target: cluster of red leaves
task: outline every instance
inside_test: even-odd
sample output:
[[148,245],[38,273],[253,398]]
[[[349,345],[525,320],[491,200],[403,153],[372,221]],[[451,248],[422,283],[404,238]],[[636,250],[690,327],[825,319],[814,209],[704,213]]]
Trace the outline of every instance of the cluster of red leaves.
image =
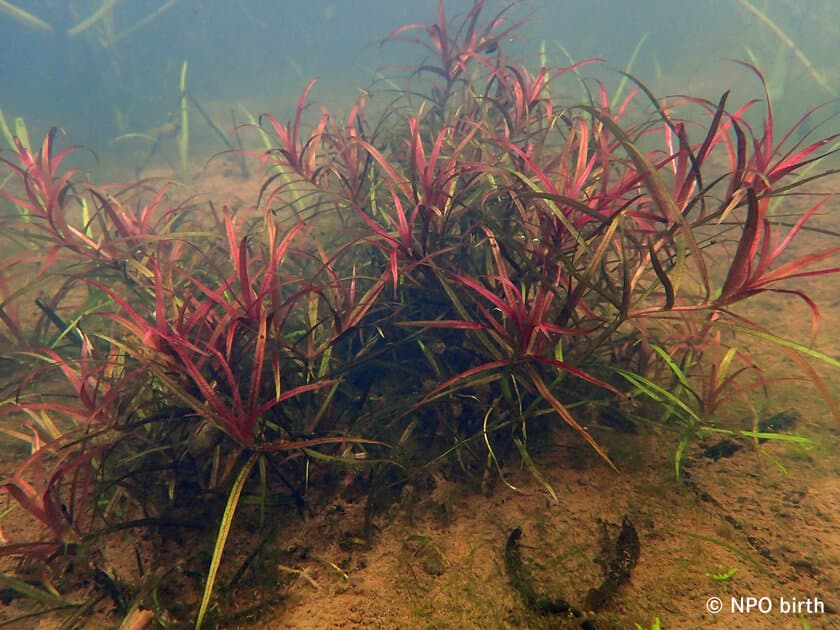
[[[603,85],[587,105],[568,105],[555,91],[560,78],[594,59],[570,67],[529,69],[506,62],[501,45],[520,24],[507,22],[507,8],[483,22],[484,0],[477,0],[460,20],[448,22],[441,1],[436,23],[401,26],[384,40],[419,43],[431,55],[412,71],[412,80],[432,78],[422,105],[413,104],[423,89],[414,87],[371,129],[366,120],[364,96],[341,123],[321,107],[314,125],[306,126],[314,80],[306,84],[290,123],[262,115],[278,145],[259,157],[270,170],[252,217],[226,209],[211,230],[197,224],[180,232],[179,208],[166,208],[166,186],[140,208],[95,189],[88,192],[95,218],[78,227],[68,220],[75,171],[58,172],[71,147],[54,155],[52,129],[35,155],[18,142],[14,160],[1,159],[16,181],[0,193],[21,210],[17,231],[39,230],[40,275],[68,275],[108,305],[87,314],[102,327],[82,340],[79,360],[49,348],[38,355],[61,366],[78,400],[66,405],[25,398],[6,401],[1,409],[8,418],[54,414],[72,423],[73,430],[56,438],[35,427],[38,449],[2,486],[62,543],[78,535],[78,514],[60,494],[85,495],[102,449],[88,437],[120,423],[119,411],[136,398],[137,384],[222,431],[236,456],[371,442],[379,436],[355,434],[365,416],[340,410],[338,401],[366,400],[368,394],[347,375],[379,352],[412,362],[406,351],[419,335],[446,333],[457,350],[412,367],[417,382],[379,384],[383,393],[412,391],[415,397],[393,405],[399,419],[473,384],[514,379],[518,395],[548,406],[612,465],[606,452],[569,410],[577,381],[610,395],[624,396],[592,358],[607,346],[614,355],[639,343],[656,343],[646,325],[652,318],[676,320],[664,344],[675,355],[720,342],[714,328],[719,318],[734,317],[733,306],[765,290],[792,293],[806,301],[818,323],[817,305],[802,291],[782,283],[804,277],[836,273],[840,267],[818,267],[840,251],[839,245],[791,259],[789,246],[827,199],[802,211],[785,233],[770,212],[771,199],[797,185],[786,178],[814,161],[836,136],[790,146],[796,126],[775,142],[769,101],[760,134],[745,119],[754,101],[730,113],[724,96],[718,103],[686,98],[681,103],[699,106],[706,116],[698,139],[690,137],[698,122],[677,116],[678,106],[654,99],[641,84],[614,108]],[[28,294],[0,273],[0,316],[6,337],[22,344],[33,341],[20,317],[20,298]],[[725,376],[701,365],[701,404],[714,409],[750,362],[739,355],[744,367]],[[734,250],[714,275],[704,245],[714,232]],[[326,416],[354,419],[330,434],[310,435]],[[653,119],[632,123],[631,111],[646,94]],[[295,425],[285,411],[299,400],[310,416]],[[71,272],[79,261],[91,265],[92,274]],[[692,313],[704,323],[692,328]]]

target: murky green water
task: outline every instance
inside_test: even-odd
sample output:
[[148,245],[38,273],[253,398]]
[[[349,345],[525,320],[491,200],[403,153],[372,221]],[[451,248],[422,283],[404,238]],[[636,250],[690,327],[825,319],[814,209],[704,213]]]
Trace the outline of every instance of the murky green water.
[[[189,62],[188,87],[196,100],[208,107],[220,129],[232,127],[230,106],[241,102],[257,113],[268,111],[284,117],[309,78],[322,77],[314,96],[332,107],[352,102],[359,88],[368,87],[378,67],[417,62],[416,51],[397,45],[380,48],[381,37],[403,24],[435,19],[438,3],[428,0],[408,3],[367,0],[356,2],[299,2],[196,0],[150,2],[46,1],[18,2],[27,17],[0,9],[0,47],[2,58],[0,104],[8,119],[24,116],[36,138],[52,124],[67,128],[70,142],[83,144],[103,155],[115,148],[139,154],[149,140],[125,134],[149,134],[166,123],[179,106],[179,75],[183,62]],[[838,96],[835,50],[840,21],[836,2],[813,0],[801,5],[785,0],[709,0],[668,2],[603,0],[559,3],[541,0],[519,3],[506,15],[531,22],[503,47],[507,56],[535,68],[542,58],[554,66],[587,58],[604,58],[603,68],[585,70],[591,86],[595,78],[614,84],[619,78],[615,71],[629,67],[658,94],[687,92],[714,98],[731,88],[738,99],[761,95],[757,83],[728,59],[754,62],[766,75],[781,118],[790,121],[803,110]],[[445,3],[448,14],[466,11],[471,3],[461,0]],[[208,129],[196,124],[195,139],[208,135],[207,148],[219,148]],[[500,3],[488,3],[488,13]]]

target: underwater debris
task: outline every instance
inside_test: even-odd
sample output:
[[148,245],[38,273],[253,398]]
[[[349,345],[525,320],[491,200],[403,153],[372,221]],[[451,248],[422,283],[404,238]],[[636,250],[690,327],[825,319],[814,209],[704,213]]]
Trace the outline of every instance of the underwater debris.
[[[793,408],[789,408],[780,412],[773,414],[759,422],[757,426],[759,433],[779,433],[792,428],[800,421],[801,417],[798,411]],[[757,442],[762,443],[767,442],[767,438],[759,438]]]
[[[636,529],[629,518],[625,514],[619,534],[614,542],[608,541],[603,551],[605,558],[605,578],[600,585],[588,591],[585,602],[585,610],[595,612],[602,610],[620,586],[627,582],[640,554],[640,544]],[[539,615],[563,614],[576,618],[584,617],[584,613],[562,597],[551,597],[537,591],[532,577],[522,561],[519,544],[522,534],[521,528],[515,528],[509,534],[505,550],[505,566],[512,586],[520,595],[528,608]],[[592,630],[596,628],[591,620],[584,620],[581,624],[581,628]]]
[[586,598],[587,609],[594,611],[601,610],[620,586],[629,580],[631,571],[636,564],[640,553],[640,544],[636,529],[626,514],[622,521],[621,529],[614,545],[608,542],[604,550],[607,561],[605,578],[601,585],[589,591]]
[[723,439],[702,451],[703,457],[717,461],[718,459],[731,457],[743,448],[743,445],[737,443],[729,439]]
[[512,586],[520,595],[528,608],[540,615],[567,614],[572,617],[581,617],[582,613],[561,597],[552,598],[537,591],[533,582],[533,578],[521,560],[519,541],[522,535],[522,530],[516,527],[509,534],[505,550],[505,566]]

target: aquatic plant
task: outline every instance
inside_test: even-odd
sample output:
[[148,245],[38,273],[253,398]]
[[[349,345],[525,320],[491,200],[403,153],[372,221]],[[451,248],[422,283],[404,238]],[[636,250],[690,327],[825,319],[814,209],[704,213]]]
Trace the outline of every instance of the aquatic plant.
[[[8,252],[0,273],[0,318],[4,343],[17,345],[19,377],[0,402],[4,431],[31,451],[1,486],[12,499],[45,527],[41,536],[0,546],[0,554],[35,558],[43,568],[43,591],[69,589],[68,576],[48,577],[61,557],[100,579],[121,614],[146,605],[162,619],[175,614],[176,602],[162,600],[157,585],[172,576],[166,563],[133,582],[109,567],[97,545],[103,535],[131,528],[157,532],[216,525],[215,539],[187,553],[190,563],[206,568],[199,610],[177,613],[201,624],[236,612],[229,602],[210,604],[239,505],[256,506],[260,526],[284,498],[302,512],[332,490],[331,475],[362,476],[369,495],[368,520],[390,489],[411,482],[435,465],[485,480],[516,454],[554,498],[529,451],[546,426],[566,425],[612,467],[621,467],[587,427],[586,408],[613,405],[628,409],[645,398],[660,404],[662,425],[678,419],[676,470],[688,444],[706,427],[748,439],[756,433],[715,424],[723,405],[772,384],[733,336],[750,332],[784,347],[807,367],[807,358],[833,361],[741,316],[734,307],[760,293],[794,294],[808,306],[816,329],[820,312],[811,297],[786,281],[840,272],[828,264],[840,245],[791,258],[790,245],[827,201],[821,198],[785,225],[771,213],[771,201],[832,171],[797,179],[791,177],[832,151],[833,136],[806,143],[788,132],[777,142],[768,98],[759,133],[748,119],[755,101],[730,112],[726,93],[717,103],[689,97],[657,99],[642,83],[619,101],[600,83],[584,103],[565,97],[559,82],[599,60],[532,71],[505,58],[504,42],[520,24],[507,20],[508,7],[485,21],[485,0],[477,0],[464,15],[448,21],[441,1],[436,23],[401,26],[382,42],[419,44],[428,56],[407,73],[408,86],[382,111],[371,113],[364,95],[342,121],[309,100],[316,82],[307,83],[288,124],[266,114],[255,120],[277,144],[257,154],[267,172],[254,207],[225,207],[174,201],[172,191],[142,182],[120,188],[91,187],[60,167],[73,147],[55,153],[56,130],[50,130],[37,154],[16,140],[13,157],[1,162],[12,178],[0,193],[16,210],[2,221]],[[64,399],[46,399],[37,388],[58,370],[68,385]],[[224,586],[231,593],[246,570],[241,566]],[[40,315],[33,321],[22,315],[36,300]]]

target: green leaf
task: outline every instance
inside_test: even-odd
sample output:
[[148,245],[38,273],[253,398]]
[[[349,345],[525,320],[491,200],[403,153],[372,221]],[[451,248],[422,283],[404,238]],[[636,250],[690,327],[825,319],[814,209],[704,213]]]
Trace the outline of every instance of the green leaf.
[[835,359],[813,348],[784,338],[769,332],[747,326],[740,325],[722,321],[712,321],[711,325],[728,329],[757,337],[781,346],[789,348],[818,360],[833,367],[840,369],[840,360]]
[[22,580],[0,572],[0,583],[22,595],[47,607],[61,608],[74,607],[78,605],[50,592],[32,585]]
[[545,479],[541,474],[533,461],[524,444],[519,438],[514,438],[513,440],[526,467],[534,478],[546,491],[551,497],[555,503],[559,503],[559,499],[556,494],[553,488]]
[[214,547],[203,596],[195,626],[195,630],[200,630],[202,624],[207,612],[221,561],[222,556],[242,490],[249,477],[255,463],[261,458],[261,454],[256,452],[251,454],[239,472],[230,492]]
[[[648,379],[636,373],[619,368],[616,371],[633,385],[640,391],[655,401],[661,403],[684,420],[689,421],[693,424],[702,422],[701,418],[685,402],[681,400],[668,390]],[[678,412],[682,411],[685,415]]]

